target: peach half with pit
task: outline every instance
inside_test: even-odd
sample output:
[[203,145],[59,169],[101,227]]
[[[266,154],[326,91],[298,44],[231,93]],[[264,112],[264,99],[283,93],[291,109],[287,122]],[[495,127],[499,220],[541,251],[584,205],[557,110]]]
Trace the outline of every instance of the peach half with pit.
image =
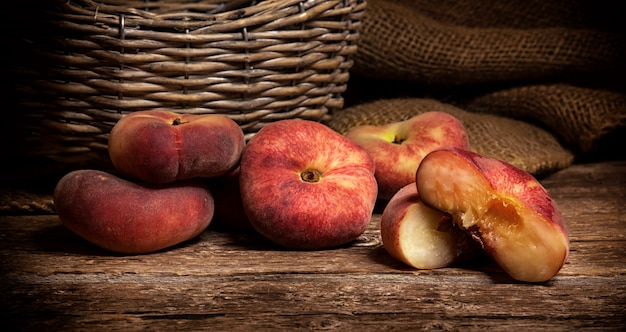
[[469,233],[499,265],[506,272],[516,280],[530,282],[542,282],[553,278],[565,264],[569,251],[569,236],[561,212],[553,199],[536,178],[529,173],[501,160],[487,157],[466,150],[453,148],[442,148],[428,154],[422,161],[416,174],[416,184],[422,201],[432,208],[450,214],[455,224]]

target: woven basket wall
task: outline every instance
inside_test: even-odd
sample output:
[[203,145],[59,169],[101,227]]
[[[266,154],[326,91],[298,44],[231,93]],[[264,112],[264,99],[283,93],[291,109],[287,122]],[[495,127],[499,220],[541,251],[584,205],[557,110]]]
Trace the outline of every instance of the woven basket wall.
[[87,0],[55,0],[40,4],[37,31],[24,33],[23,43],[31,54],[22,58],[16,69],[17,84],[16,97],[25,136],[22,150],[31,155],[44,155],[62,162],[87,162],[109,158],[106,149],[108,133],[117,120],[127,113],[149,109],[168,109],[182,113],[223,114],[238,122],[248,139],[263,126],[280,119],[301,118],[319,121],[327,120],[333,111],[343,107],[342,93],[346,90],[362,17],[366,6],[365,0],[310,0],[220,1],[165,0],[161,1]]

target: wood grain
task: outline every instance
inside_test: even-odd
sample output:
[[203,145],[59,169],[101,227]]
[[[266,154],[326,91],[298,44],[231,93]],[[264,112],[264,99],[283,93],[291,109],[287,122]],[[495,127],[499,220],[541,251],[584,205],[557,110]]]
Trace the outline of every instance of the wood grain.
[[381,246],[379,230],[380,214],[375,213],[367,231],[355,242],[337,249],[307,252],[282,250],[255,234],[230,233],[209,229],[198,238],[171,249],[148,255],[127,256],[113,255],[88,243],[61,226],[55,215],[17,216],[0,216],[0,270],[2,277],[0,302],[4,323],[16,330],[110,331],[169,330],[361,330],[365,331],[433,329],[440,330],[539,330],[560,331],[583,330],[624,330],[626,310],[626,162],[614,162],[576,165],[541,179],[561,209],[570,230],[571,249],[568,262],[553,280],[539,284],[520,283],[511,279],[486,257],[464,265],[436,270],[417,271],[392,259]]

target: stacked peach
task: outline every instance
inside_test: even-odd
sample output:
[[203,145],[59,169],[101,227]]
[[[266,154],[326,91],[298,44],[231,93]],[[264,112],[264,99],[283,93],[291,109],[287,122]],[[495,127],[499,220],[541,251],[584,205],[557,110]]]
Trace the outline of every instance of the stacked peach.
[[53,194],[56,212],[64,225],[85,239],[103,248],[116,252],[128,254],[148,253],[169,247],[194,238],[206,229],[212,220],[215,210],[214,199],[207,182],[199,179],[222,177],[237,168],[245,143],[243,131],[233,120],[221,115],[183,115],[167,111],[155,110],[132,113],[123,117],[112,129],[109,138],[109,155],[116,172],[106,172],[98,170],[78,170],[68,173],[58,183]]
[[568,233],[558,207],[548,193],[532,175],[503,161],[490,158],[469,151],[469,144],[463,125],[448,114],[428,111],[405,121],[381,126],[362,126],[351,129],[346,135],[368,150],[375,160],[376,175],[380,188],[379,199],[388,200],[381,218],[381,237],[384,246],[391,256],[415,268],[428,269],[445,267],[475,255],[481,248],[488,254],[513,278],[520,281],[537,282],[549,280],[558,273],[568,257],[569,247]]

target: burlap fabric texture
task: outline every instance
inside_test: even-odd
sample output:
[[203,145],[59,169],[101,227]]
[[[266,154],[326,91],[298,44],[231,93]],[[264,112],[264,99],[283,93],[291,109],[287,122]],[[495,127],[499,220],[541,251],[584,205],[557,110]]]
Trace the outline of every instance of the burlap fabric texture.
[[473,137],[473,149],[508,160],[532,172],[550,172],[568,166],[575,157],[591,152],[602,137],[626,126],[626,96],[622,82],[626,70],[626,35],[620,32],[626,25],[618,10],[609,3],[578,0],[541,1],[537,0],[486,1],[369,0],[367,14],[362,26],[358,52],[354,57],[353,76],[373,80],[383,88],[386,81],[405,82],[407,86],[432,87],[444,92],[445,98],[436,105],[428,91],[416,91],[399,99],[394,96],[375,104],[351,105],[341,112],[337,112],[330,125],[345,128],[348,119],[366,123],[388,122],[394,119],[403,119],[427,107],[451,110],[465,119]]
[[616,15],[605,1],[592,8],[588,0],[557,0],[553,1],[527,0],[498,1],[494,0],[473,1],[469,0],[452,1],[404,0],[368,0],[367,18],[363,22],[359,47],[352,72],[372,77],[418,81],[431,84],[454,85],[483,83],[576,78],[583,74],[601,76],[615,74],[615,66],[620,65],[623,74],[626,37],[617,30],[624,20],[618,17],[612,20],[606,15]]
[[561,84],[537,85],[509,89],[495,92],[481,96],[471,101],[466,107],[467,111],[498,114],[504,116],[537,122],[547,128],[569,145],[575,147],[577,151],[584,153],[592,151],[598,139],[618,128],[626,126],[626,94],[603,90],[585,88]]

